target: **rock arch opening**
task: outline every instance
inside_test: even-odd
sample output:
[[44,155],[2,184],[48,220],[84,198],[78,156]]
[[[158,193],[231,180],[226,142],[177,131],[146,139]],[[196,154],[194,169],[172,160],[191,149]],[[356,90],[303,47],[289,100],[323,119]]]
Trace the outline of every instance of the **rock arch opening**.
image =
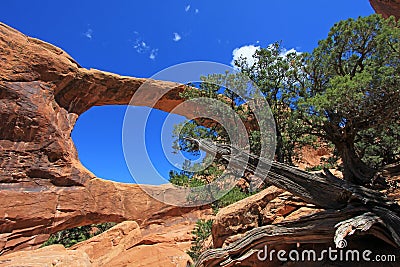
[[[169,172],[172,170],[179,170],[178,165],[183,163],[182,159],[174,151],[172,147],[173,143],[173,130],[175,125],[185,120],[183,116],[168,113],[160,110],[147,107],[132,106],[128,107],[136,114],[127,121],[125,121],[129,128],[127,131],[131,132],[132,143],[127,144],[124,148],[122,136],[124,121],[127,105],[107,105],[105,106],[96,106],[83,113],[78,119],[71,134],[73,140],[77,150],[79,159],[84,166],[96,175],[96,177],[123,183],[141,183],[154,185],[158,185],[166,182],[169,178]],[[124,159],[124,149],[130,149],[134,150],[135,158]],[[154,170],[149,170],[148,162],[144,158],[148,157],[153,165]],[[145,152],[141,147],[140,142],[145,142]],[[130,171],[127,164],[127,160],[131,160]],[[143,131],[145,140],[141,140],[142,136]],[[157,174],[159,174],[164,180],[160,179]]]

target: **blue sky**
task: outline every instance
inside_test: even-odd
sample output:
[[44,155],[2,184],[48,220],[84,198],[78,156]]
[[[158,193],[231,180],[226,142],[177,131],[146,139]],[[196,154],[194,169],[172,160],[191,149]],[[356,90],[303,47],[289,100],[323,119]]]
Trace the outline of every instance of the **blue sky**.
[[[2,1],[0,12],[0,20],[28,35],[47,41],[64,49],[83,66],[136,77],[149,77],[166,68],[179,63],[198,60],[212,61],[230,65],[233,50],[243,47],[241,51],[250,51],[251,45],[264,47],[276,41],[283,41],[284,48],[302,51],[310,51],[315,48],[319,40],[325,38],[331,26],[337,21],[351,17],[365,16],[375,13],[367,0],[350,1],[346,0],[327,1],[323,0],[228,1],[222,0],[184,1],[180,0],[160,1],[149,0],[139,1],[14,1]],[[82,163],[99,177],[124,182],[132,182],[122,151],[121,136],[123,119],[126,107],[109,106],[93,108],[82,115],[79,119],[73,133],[73,137]],[[148,146],[149,154],[153,155],[156,166],[160,174],[167,177],[168,171],[174,167],[163,158],[158,141]],[[151,140],[159,140],[159,129],[167,114],[160,111],[153,111],[149,120]],[[158,183],[146,176],[147,166],[138,166],[139,172],[151,183]],[[138,116],[147,112],[144,108],[137,108]]]

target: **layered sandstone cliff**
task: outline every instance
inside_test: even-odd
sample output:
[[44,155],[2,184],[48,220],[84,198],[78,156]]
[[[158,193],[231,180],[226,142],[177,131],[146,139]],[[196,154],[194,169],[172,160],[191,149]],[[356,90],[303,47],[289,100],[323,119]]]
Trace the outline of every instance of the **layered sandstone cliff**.
[[[48,239],[49,235],[60,230],[87,224],[105,222],[120,222],[126,220],[134,220],[144,227],[152,222],[182,216],[194,209],[171,206],[155,200],[145,193],[140,186],[116,183],[97,178],[80,163],[76,149],[70,135],[77,118],[84,112],[93,106],[113,104],[128,104],[133,94],[143,83],[147,82],[146,92],[142,94],[140,105],[149,105],[154,98],[161,100],[153,107],[169,111],[182,101],[177,94],[183,87],[174,83],[129,77],[83,68],[62,50],[52,45],[36,39],[28,37],[4,24],[0,24],[0,204],[0,250],[2,254],[21,249],[34,249]],[[167,187],[154,187],[150,189],[161,195],[171,189]]]
[[400,1],[398,0],[370,0],[370,2],[372,6],[377,13],[381,14],[385,17],[394,16],[398,19],[400,18]]

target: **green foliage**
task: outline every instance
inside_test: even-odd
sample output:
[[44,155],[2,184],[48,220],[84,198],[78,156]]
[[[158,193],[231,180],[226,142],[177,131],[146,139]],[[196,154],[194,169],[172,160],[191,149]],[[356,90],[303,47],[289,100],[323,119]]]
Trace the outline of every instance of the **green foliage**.
[[257,192],[244,192],[241,188],[237,187],[234,187],[226,194],[221,198],[215,201],[212,206],[215,214],[217,213],[219,209],[230,205],[248,197],[252,195]]
[[[389,157],[381,154],[387,152],[378,149],[387,146],[392,147],[397,144],[392,138],[386,138],[381,128],[394,128],[398,121],[400,102],[400,45],[399,41],[400,33],[400,26],[393,18],[384,19],[379,15],[372,15],[368,17],[341,21],[334,25],[325,40],[321,40],[317,48],[310,54],[305,54],[302,70],[291,73],[297,81],[291,89],[300,96],[294,103],[301,114],[303,120],[311,126],[314,134],[334,143],[343,160],[345,178],[372,177],[372,168],[380,165]],[[376,149],[371,147],[378,138],[381,143]]]
[[[240,94],[246,97],[254,97],[240,75],[247,75],[260,89],[263,97],[268,103],[274,116],[277,137],[276,160],[290,164],[298,157],[302,147],[306,145],[315,145],[318,140],[335,146],[335,155],[311,170],[336,167],[337,156],[341,157],[343,164],[342,168],[346,179],[361,184],[368,184],[377,168],[400,160],[400,23],[393,18],[385,19],[378,15],[345,20],[337,23],[332,27],[326,39],[320,41],[312,53],[298,53],[284,50],[279,42],[256,51],[252,65],[243,57],[234,63],[242,72],[238,75],[228,74],[223,75],[219,74],[203,77],[198,89],[190,86],[180,95],[184,98],[206,97],[222,101],[230,106],[249,127],[250,152],[259,155],[263,138],[257,126],[251,122],[253,114],[242,104],[246,101],[225,88],[236,88]],[[205,138],[222,143],[230,143],[226,132],[221,125],[202,118],[177,126],[174,133],[176,138],[175,149],[180,149],[190,153],[198,153],[198,148],[192,143],[188,142],[184,137]],[[215,161],[207,169],[190,174],[186,173],[171,173],[171,183],[188,187],[209,183],[224,170],[224,163]],[[194,232],[196,238],[189,253],[195,261],[204,249],[204,242],[210,234],[212,222],[199,221]],[[212,205],[216,209],[229,205],[250,195],[236,187]],[[214,113],[214,107],[210,104],[210,110]]]
[[116,225],[116,223],[108,222],[109,223],[95,224],[77,227],[60,231],[56,233],[51,235],[50,237],[41,247],[56,244],[61,244],[66,247],[70,247],[78,243],[88,239],[94,236],[104,232],[112,227]]
[[[197,139],[210,139],[217,142],[229,144],[245,133],[239,133],[238,129],[238,125],[243,123],[252,124],[251,120],[254,116],[251,111],[245,104],[247,99],[251,97],[261,97],[256,96],[248,76],[244,73],[227,73],[221,74],[215,74],[201,77],[202,83],[188,87],[180,95],[188,100],[198,97],[206,97],[204,105],[206,105],[209,113],[219,118],[219,121],[224,123],[224,126],[207,118],[198,118],[194,120],[177,125],[174,130],[173,135],[175,138],[174,149],[184,151],[195,155],[199,155],[199,151],[195,144],[187,139],[189,137]],[[188,175],[191,178],[181,177],[177,174],[171,173],[170,177],[172,183],[183,186],[187,186],[190,181],[196,181],[199,179],[208,183],[212,182],[215,178],[220,176],[226,168],[226,163],[219,159],[214,160],[214,162],[207,162],[207,156],[199,166],[209,165],[206,169],[199,171],[192,177]],[[259,155],[261,151],[261,144],[271,143],[269,140],[262,140],[263,137],[258,129],[259,125],[268,122],[258,121],[249,128],[255,128],[247,134],[249,134],[250,151],[255,154]],[[232,111],[238,115],[234,120],[231,116]],[[235,176],[237,174],[231,173],[223,173],[227,175]],[[226,129],[231,129],[229,137]],[[286,139],[293,139],[289,135]],[[242,144],[235,144],[235,146],[241,146]],[[221,102],[225,104],[221,106]],[[232,87],[234,91],[230,90]]]
[[[216,163],[212,162],[212,157],[206,156],[201,164],[198,163],[191,165],[191,162],[189,160],[185,160],[181,171],[179,172],[172,170],[169,173],[169,181],[173,184],[178,186],[187,187],[199,187],[211,182],[210,177],[217,176],[221,175],[223,171],[218,167]],[[207,168],[202,168],[203,164],[207,165]]]
[[205,121],[200,118],[199,119],[190,121],[186,121],[176,125],[173,131],[173,136],[175,139],[173,144],[173,148],[177,151],[179,150],[183,151],[188,152],[196,156],[200,155],[197,147],[191,142],[185,138],[189,137],[201,139],[210,139],[215,140],[218,135],[217,133],[219,125],[214,125],[211,127],[205,127],[201,124]]
[[400,122],[391,124],[387,125],[382,125],[383,127],[379,129],[368,129],[361,132],[357,135],[355,142],[355,146],[363,161],[374,168],[379,169],[388,164],[400,161]]
[[[202,83],[195,88],[190,86],[180,94],[183,98],[206,97],[222,101],[230,106],[249,127],[250,152],[259,156],[264,139],[253,119],[253,114],[243,104],[247,97],[255,97],[242,75],[247,75],[261,90],[261,96],[268,102],[274,117],[276,128],[276,144],[275,160],[290,164],[300,157],[301,148],[305,145],[315,145],[317,141],[335,145],[335,149],[342,160],[345,179],[366,185],[377,169],[386,164],[399,160],[400,80],[400,23],[393,18],[385,19],[378,15],[345,20],[337,23],[332,27],[326,39],[320,41],[311,54],[284,50],[279,42],[255,51],[253,65],[249,65],[244,57],[234,62],[242,72],[238,74],[218,74],[202,77]],[[222,125],[200,118],[185,124],[179,125],[174,133],[176,138],[175,149],[180,149],[190,153],[198,153],[198,148],[184,137],[207,138],[222,143],[231,143]],[[217,174],[211,170],[194,175],[203,181],[210,182]],[[222,161],[216,161],[213,166],[218,170],[225,165]],[[225,88],[235,88],[243,98]],[[220,112],[210,103],[210,111]],[[190,180],[181,183],[187,184]]]
[[169,181],[173,184],[179,186],[185,187],[189,187],[189,185],[190,179],[188,175],[183,172],[179,172],[172,170],[169,173]]
[[[233,129],[230,131],[231,137],[236,134],[239,135],[238,128],[239,120],[247,118],[250,112],[242,105],[248,97],[252,96],[252,92],[248,90],[250,81],[247,76],[242,73],[237,73],[233,74],[227,72],[223,74],[213,74],[201,77],[201,83],[197,84],[189,84],[192,86],[187,86],[184,91],[180,93],[181,97],[188,100],[195,98],[201,98],[201,105],[207,107],[207,111],[201,109],[199,114],[196,114],[196,110],[192,111],[199,117],[194,120],[184,122],[176,126],[173,133],[175,139],[173,147],[176,150],[182,150],[198,156],[198,150],[191,141],[187,141],[186,137],[190,137],[200,139],[209,139],[227,144],[231,141],[228,135],[227,129]],[[239,116],[232,118],[232,109]],[[208,112],[206,118],[202,118],[204,112]],[[218,121],[210,119],[211,116],[218,118]],[[224,122],[224,125],[219,124]]]
[[[289,164],[293,164],[294,159],[299,156],[297,153],[302,146],[311,144],[315,140],[312,136],[308,134],[309,126],[302,121],[300,115],[293,105],[293,101],[298,97],[292,89],[297,82],[296,79],[291,78],[290,73],[301,70],[303,55],[295,52],[288,52],[283,49],[280,43],[277,42],[267,47],[257,50],[253,56],[255,60],[253,65],[248,65],[246,58],[241,58],[235,63],[258,87],[261,91],[263,96],[268,103],[270,107],[275,120],[276,134],[276,161],[283,162]],[[251,133],[251,141],[254,154],[259,151],[261,141],[256,138],[260,134],[256,131]]]
[[211,234],[211,232],[213,220],[205,220],[201,219],[196,222],[195,229],[191,232],[194,236],[191,248],[187,252],[191,257],[195,262],[204,250],[204,246],[205,242],[207,239]]
[[306,171],[320,171],[324,169],[331,169],[333,166],[332,165],[328,163],[324,163],[324,164],[317,165],[312,167],[308,167],[307,166]]
[[[184,164],[183,170],[179,172],[171,170],[169,174],[169,181],[173,184],[178,186],[187,187],[194,189],[193,194],[189,194],[187,201],[195,202],[198,200],[203,200],[209,197],[210,192],[203,188],[200,190],[194,190],[198,187],[203,186],[209,183],[216,177],[220,177],[223,172],[223,170],[219,165],[214,162],[208,162],[208,156],[204,160],[205,164],[210,164],[206,169],[202,170],[198,170],[198,168],[202,167],[197,164],[191,166],[188,160]],[[245,191],[244,190],[236,186],[220,198],[214,201],[212,205],[215,214],[219,209],[234,203],[247,197],[257,192],[250,193]]]
[[[385,20],[379,15],[373,15],[368,17],[362,18],[356,20],[350,19],[335,24],[328,35],[328,38],[319,42],[319,46],[311,54],[306,57],[306,70],[312,81],[309,85],[309,91],[303,95],[302,104],[298,107],[306,108],[314,121],[314,126],[319,126],[321,122],[335,128],[331,129],[336,132],[347,130],[349,135],[361,130],[379,127],[379,123],[386,124],[394,119],[395,112],[382,117],[388,108],[393,108],[393,111],[398,110],[399,98],[399,77],[400,57],[399,36],[400,32],[393,19]],[[329,134],[325,130],[325,135],[329,138]],[[386,104],[385,109],[379,108]]]
[[173,184],[178,186],[187,187],[197,187],[202,186],[206,184],[206,182],[196,177],[191,177],[186,173],[182,171],[181,172],[173,171],[173,170],[169,172],[170,179],[168,180]]

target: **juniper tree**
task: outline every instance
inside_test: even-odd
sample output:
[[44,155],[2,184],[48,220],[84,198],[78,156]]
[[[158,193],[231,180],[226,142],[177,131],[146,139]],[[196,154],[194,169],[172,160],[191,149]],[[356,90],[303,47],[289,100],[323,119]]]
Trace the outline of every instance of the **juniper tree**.
[[[366,17],[341,21],[332,27],[326,39],[320,41],[318,47],[310,54],[304,56],[303,67],[301,71],[292,73],[298,81],[293,88],[299,97],[296,101],[296,108],[301,112],[303,121],[311,126],[313,134],[330,141],[334,144],[343,161],[344,176],[347,180],[360,184],[369,184],[377,169],[363,161],[366,155],[359,149],[363,146],[374,145],[365,139],[366,134],[374,135],[375,140],[384,138],[382,129],[392,128],[398,132],[398,120],[400,105],[400,47],[399,40],[400,32],[399,23],[393,18],[385,19],[376,14]],[[362,142],[364,135],[364,143],[356,146],[356,142]],[[385,153],[379,150],[374,153]]]

